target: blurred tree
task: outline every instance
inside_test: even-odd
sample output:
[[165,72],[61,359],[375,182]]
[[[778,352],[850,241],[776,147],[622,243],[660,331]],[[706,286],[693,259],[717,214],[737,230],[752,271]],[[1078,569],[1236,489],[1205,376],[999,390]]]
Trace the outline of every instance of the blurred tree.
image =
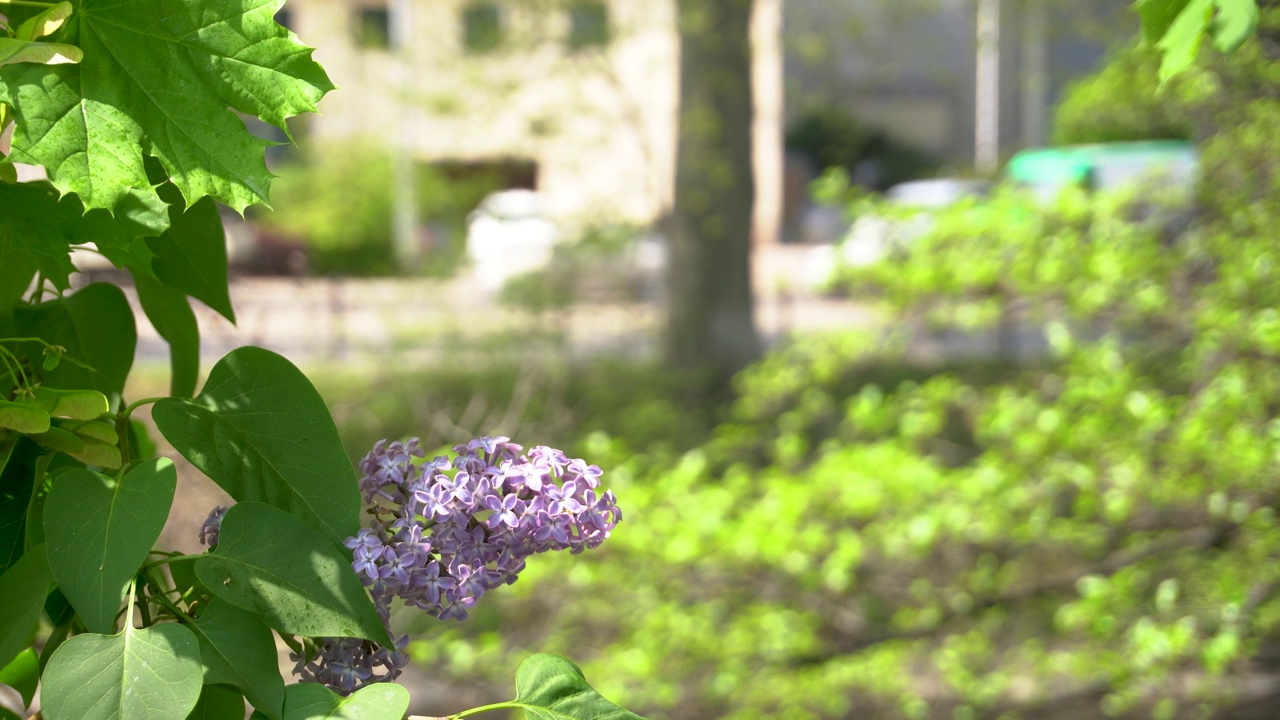
[[750,256],[754,188],[751,133],[753,113],[750,28],[752,0],[678,0],[681,49],[680,112],[675,201],[667,223],[670,243],[667,357],[672,364],[707,382],[712,391],[726,387],[730,376],[758,355],[759,341],[753,320]]

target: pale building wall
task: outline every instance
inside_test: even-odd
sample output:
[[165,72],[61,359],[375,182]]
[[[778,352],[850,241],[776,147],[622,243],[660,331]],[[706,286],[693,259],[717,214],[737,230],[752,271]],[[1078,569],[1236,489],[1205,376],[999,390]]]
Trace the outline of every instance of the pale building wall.
[[607,46],[574,53],[565,42],[569,22],[567,12],[551,3],[545,8],[507,1],[503,45],[487,54],[468,54],[463,45],[462,0],[412,0],[410,67],[400,74],[396,51],[359,48],[352,32],[353,16],[363,0],[289,0],[289,24],[305,43],[319,48],[314,57],[324,65],[339,90],[326,97],[308,127],[315,141],[370,137],[409,151],[418,162],[453,161],[527,160],[538,164],[538,186],[553,216],[572,221],[624,220],[644,223],[656,219],[671,205],[678,96],[678,47],[672,2],[612,0],[608,3],[611,39]]

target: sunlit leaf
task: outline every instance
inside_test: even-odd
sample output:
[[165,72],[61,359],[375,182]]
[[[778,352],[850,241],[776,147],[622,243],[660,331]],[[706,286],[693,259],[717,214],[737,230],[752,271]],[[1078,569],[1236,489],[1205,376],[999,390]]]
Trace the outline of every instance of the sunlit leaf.
[[401,720],[407,711],[410,700],[409,693],[401,686],[391,683],[378,683],[367,686],[347,697],[341,697],[325,686],[315,683],[297,683],[286,688],[284,720]]
[[610,702],[589,685],[582,672],[575,664],[561,657],[540,652],[528,658],[517,668],[516,681],[517,696],[515,702],[519,704],[528,720],[641,720],[638,716]]
[[172,720],[185,717],[195,706],[201,693],[200,655],[197,640],[190,630],[181,625],[169,623],[136,630],[129,624],[117,635],[88,634],[78,635],[63,643],[52,656],[42,678],[41,697],[42,711],[46,720]]
[[270,178],[262,154],[268,142],[251,136],[231,109],[255,116],[283,128],[288,117],[315,109],[315,103],[332,87],[322,69],[310,59],[310,50],[272,19],[281,4],[278,0],[142,0],[125,3],[85,0],[56,38],[77,44],[84,53],[80,64],[55,66],[10,65],[0,71],[0,100],[13,106],[18,126],[13,139],[13,159],[44,166],[58,190],[80,194],[88,208],[112,208],[127,189],[150,190],[143,154],[157,157],[190,204],[207,194],[236,209],[266,201]]

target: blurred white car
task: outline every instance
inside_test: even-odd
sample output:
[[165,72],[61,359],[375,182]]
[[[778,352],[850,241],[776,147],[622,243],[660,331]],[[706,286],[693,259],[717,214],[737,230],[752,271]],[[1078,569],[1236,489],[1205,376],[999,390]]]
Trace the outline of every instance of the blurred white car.
[[475,278],[479,286],[488,291],[497,291],[511,278],[546,267],[551,260],[554,247],[559,238],[558,228],[554,222],[544,215],[542,199],[535,191],[522,189],[498,191],[486,197],[467,219],[466,253],[472,264]]
[[893,218],[876,215],[863,215],[857,218],[843,238],[837,244],[817,246],[806,255],[804,267],[804,280],[807,287],[815,290],[825,288],[837,266],[863,267],[877,262],[892,251],[927,233],[934,222],[929,211],[943,208],[969,197],[981,197],[989,191],[990,184],[982,180],[955,178],[938,178],[906,182],[892,187],[884,194],[885,203],[910,211],[907,216]]

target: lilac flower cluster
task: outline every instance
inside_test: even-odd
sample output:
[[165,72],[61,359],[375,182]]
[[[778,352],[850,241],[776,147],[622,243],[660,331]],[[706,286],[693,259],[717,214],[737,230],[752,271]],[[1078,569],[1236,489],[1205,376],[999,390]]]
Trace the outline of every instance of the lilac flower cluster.
[[[575,554],[602,544],[622,517],[612,491],[599,492],[601,469],[549,447],[535,446],[526,453],[506,437],[484,437],[453,447],[454,457],[438,456],[428,462],[415,437],[405,443],[380,441],[360,463],[360,486],[372,517],[370,525],[344,543],[353,550],[353,568],[370,592],[384,622],[395,597],[438,618],[464,619],[472,606],[489,590],[515,581],[531,554],[566,549]],[[389,654],[358,640],[325,640],[320,652],[310,663],[295,657],[302,678],[323,682],[338,692],[349,693],[365,684],[396,677],[406,660],[401,640]]]

